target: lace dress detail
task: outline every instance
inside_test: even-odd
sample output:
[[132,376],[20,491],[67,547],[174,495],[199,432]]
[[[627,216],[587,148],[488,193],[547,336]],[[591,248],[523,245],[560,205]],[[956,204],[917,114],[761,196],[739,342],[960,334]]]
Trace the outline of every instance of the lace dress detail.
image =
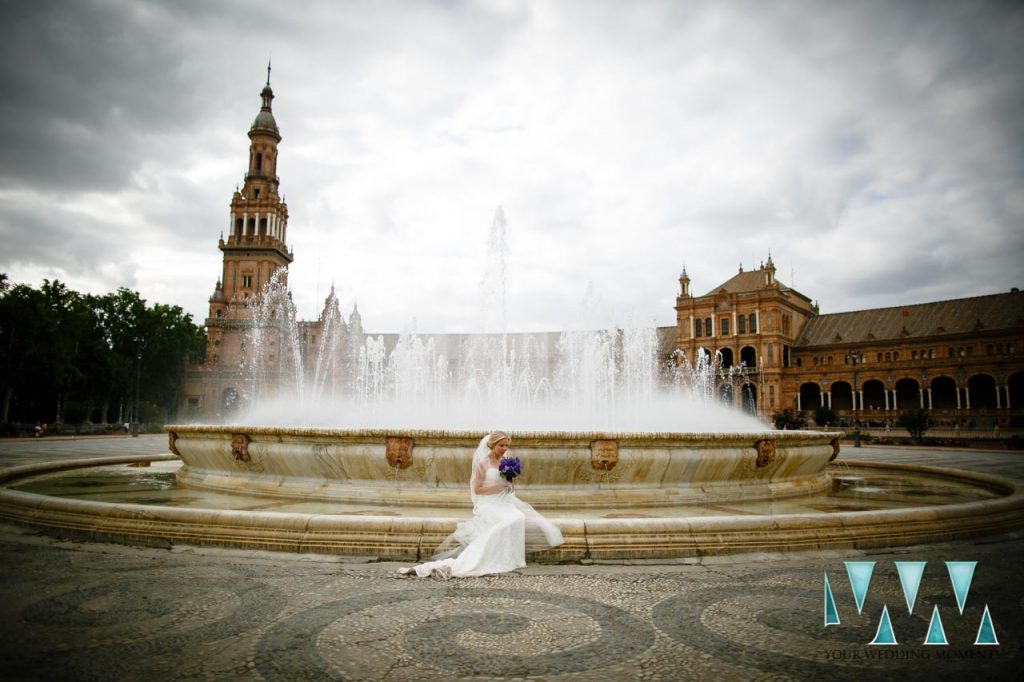
[[[402,573],[414,572],[420,577],[434,575],[441,578],[478,576],[512,571],[526,566],[525,554],[528,547],[531,551],[561,545],[564,541],[558,528],[535,511],[529,504],[518,499],[514,493],[506,490],[494,494],[477,496],[472,519],[460,523],[455,533],[441,547],[454,543],[463,549],[456,556],[423,563],[412,568],[400,569]],[[485,486],[502,482],[497,468],[488,468],[484,477]]]

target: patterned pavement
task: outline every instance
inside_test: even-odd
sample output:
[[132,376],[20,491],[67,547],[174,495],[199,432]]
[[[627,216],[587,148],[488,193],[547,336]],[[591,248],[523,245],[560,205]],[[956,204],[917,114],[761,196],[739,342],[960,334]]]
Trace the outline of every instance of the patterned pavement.
[[[373,680],[522,679],[592,680],[1019,679],[1024,667],[1024,587],[1018,576],[1024,552],[1024,534],[882,550],[718,557],[659,564],[532,565],[514,574],[444,582],[397,576],[395,563],[356,563],[341,557],[175,547],[160,549],[61,540],[0,524],[0,672],[9,680],[96,679],[186,680],[191,679]],[[98,455],[163,452],[164,437],[0,441],[0,465]],[[844,458],[958,466],[1024,480],[1024,453],[872,448],[844,448]],[[908,612],[893,561],[928,561],[912,614]],[[876,561],[862,612],[857,612],[843,561]],[[978,561],[961,615],[943,561]],[[841,624],[823,626],[823,575],[827,570]],[[1000,644],[984,646],[973,643],[987,604]],[[884,606],[899,644],[870,646]],[[948,645],[922,644],[937,604]]]

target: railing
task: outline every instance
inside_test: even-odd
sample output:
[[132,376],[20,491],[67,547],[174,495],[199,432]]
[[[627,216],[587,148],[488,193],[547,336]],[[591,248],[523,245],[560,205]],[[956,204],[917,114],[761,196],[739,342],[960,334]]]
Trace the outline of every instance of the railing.
[[[1024,428],[977,428],[933,427],[927,429],[922,436],[927,439],[971,440],[982,440],[999,441],[1006,440],[1014,436],[1024,437]],[[877,438],[910,438],[907,430],[898,426],[889,428],[865,427],[861,426],[861,436],[868,435]],[[810,429],[840,434],[847,434],[852,432],[852,427],[839,427],[833,426],[825,427],[809,426]]]

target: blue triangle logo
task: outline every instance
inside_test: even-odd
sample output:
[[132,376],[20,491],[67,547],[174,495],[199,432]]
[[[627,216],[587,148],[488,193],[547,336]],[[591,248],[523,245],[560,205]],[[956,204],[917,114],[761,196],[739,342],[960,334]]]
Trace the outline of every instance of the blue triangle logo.
[[926,645],[948,645],[948,644],[937,606],[935,604],[924,643]]
[[873,640],[868,644],[873,645],[895,645],[898,643],[895,636],[887,609],[887,606],[883,605],[883,610],[876,633]]
[[977,562],[975,561],[945,561],[956,598],[960,614],[963,614],[965,603],[970,587]]
[[824,572],[824,627],[831,625],[840,624],[840,620],[831,588],[827,572]]
[[908,609],[908,613],[912,614],[914,606],[919,589],[925,567],[928,562],[922,561],[896,561],[894,562],[898,572],[900,582]]
[[870,583],[875,563],[874,561],[848,561],[844,563],[854,597],[857,608],[858,614],[862,613],[863,606]]
[[986,604],[974,645],[997,645],[999,644],[991,618],[988,605]]

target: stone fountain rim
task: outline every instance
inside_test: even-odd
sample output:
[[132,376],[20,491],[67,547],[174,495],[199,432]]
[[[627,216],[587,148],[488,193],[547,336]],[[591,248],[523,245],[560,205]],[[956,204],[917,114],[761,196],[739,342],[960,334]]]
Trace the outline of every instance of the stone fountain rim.
[[[518,440],[556,440],[579,441],[606,440],[731,442],[737,440],[774,440],[795,441],[808,439],[830,441],[841,437],[836,433],[808,430],[773,430],[741,432],[592,431],[588,430],[570,431],[541,431],[507,430],[514,443]],[[486,432],[478,430],[456,430],[401,428],[373,428],[361,429],[277,426],[259,426],[235,424],[212,425],[206,424],[188,425],[167,425],[162,428],[170,434],[201,433],[213,434],[238,433],[249,435],[316,437],[333,437],[381,439],[398,435],[427,440],[478,440]]]

